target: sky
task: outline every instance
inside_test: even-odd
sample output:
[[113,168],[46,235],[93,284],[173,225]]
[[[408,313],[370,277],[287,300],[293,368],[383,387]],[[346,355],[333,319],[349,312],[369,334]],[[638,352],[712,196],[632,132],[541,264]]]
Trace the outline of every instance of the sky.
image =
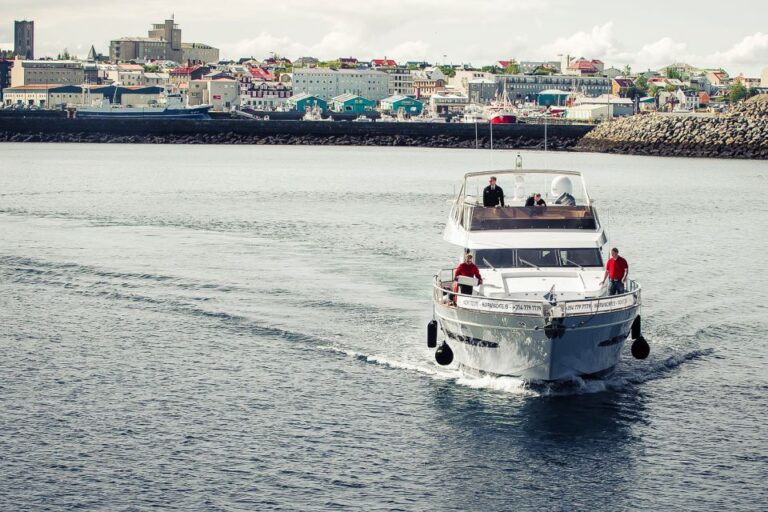
[[0,49],[12,49],[14,19],[35,20],[35,56],[55,56],[64,49],[84,57],[93,43],[99,53],[108,54],[110,40],[126,36],[146,36],[150,25],[173,15],[181,28],[184,42],[202,42],[221,49],[221,58],[255,57],[262,60],[274,52],[292,59],[308,55],[327,60],[350,55],[359,59],[388,58],[481,66],[512,58],[519,60],[559,60],[558,54],[602,60],[609,66],[631,66],[635,71],[659,68],[674,62],[685,62],[700,68],[724,67],[731,75],[759,76],[768,65],[768,0],[727,0],[612,2],[605,0],[335,0],[327,2],[315,0],[189,0],[176,4],[151,0],[132,0],[128,5],[88,0],[0,0]]

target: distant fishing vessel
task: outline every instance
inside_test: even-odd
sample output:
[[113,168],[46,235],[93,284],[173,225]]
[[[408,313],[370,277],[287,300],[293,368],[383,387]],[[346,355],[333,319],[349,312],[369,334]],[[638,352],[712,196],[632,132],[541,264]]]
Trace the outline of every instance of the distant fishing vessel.
[[210,119],[208,112],[212,107],[208,105],[185,107],[180,94],[167,94],[165,104],[161,105],[145,107],[133,107],[107,102],[97,106],[76,108],[76,118],[98,118],[141,119],[180,119],[201,120]]
[[[462,254],[471,254],[479,268],[482,284],[475,278],[454,275],[454,268],[441,270],[433,280],[433,321],[428,324],[428,347],[436,348],[439,329],[446,338],[435,353],[438,364],[449,365],[455,359],[461,368],[483,374],[518,377],[534,381],[569,380],[576,377],[599,377],[611,373],[618,363],[624,341],[631,335],[633,355],[640,359],[647,357],[649,348],[640,331],[641,287],[636,281],[627,281],[626,293],[610,296],[607,284],[602,281],[604,270],[603,251],[607,243],[606,235],[580,173],[571,171],[517,170],[468,173],[451,209],[444,235],[445,240],[462,248]],[[503,207],[484,207],[482,190],[486,179],[493,175],[504,181],[510,192]],[[544,206],[526,206],[528,195],[539,191],[550,205]]]

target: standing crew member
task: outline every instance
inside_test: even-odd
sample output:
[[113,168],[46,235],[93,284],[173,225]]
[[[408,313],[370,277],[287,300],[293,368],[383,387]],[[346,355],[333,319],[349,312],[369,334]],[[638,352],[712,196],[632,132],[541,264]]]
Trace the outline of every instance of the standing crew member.
[[495,184],[497,180],[495,176],[491,176],[489,180],[490,185],[486,187],[483,192],[483,203],[485,207],[494,207],[498,206],[505,207],[503,189]]
[[[478,279],[478,284],[482,284],[482,278],[478,268],[473,262],[473,258],[472,254],[468,253],[464,256],[464,261],[458,265],[454,272],[454,280],[457,281],[459,276],[473,277]],[[473,287],[469,285],[464,285],[458,284],[458,290],[461,294],[472,295]]]
[[604,284],[606,279],[610,279],[609,295],[617,295],[625,293],[625,287],[629,269],[627,261],[623,257],[619,256],[619,250],[613,247],[611,251],[611,256],[606,265],[606,269],[603,280],[600,283],[601,287]]

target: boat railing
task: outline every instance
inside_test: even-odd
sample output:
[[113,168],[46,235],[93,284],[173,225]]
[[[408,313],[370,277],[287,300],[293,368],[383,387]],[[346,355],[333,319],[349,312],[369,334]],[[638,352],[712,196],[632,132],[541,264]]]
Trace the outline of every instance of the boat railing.
[[[488,313],[541,317],[569,317],[591,315],[628,309],[641,305],[641,287],[636,281],[630,280],[624,294],[580,299],[561,300],[551,302],[542,296],[542,300],[489,297],[465,294],[451,291],[453,280],[453,269],[444,269],[435,276],[433,283],[433,299],[439,303],[453,304],[456,308]],[[449,275],[450,279],[444,279]]]
[[512,206],[500,208],[488,208],[471,204],[465,202],[464,207],[467,211],[464,215],[466,230],[473,231],[519,229],[580,229],[593,231],[598,229],[598,223],[593,207],[584,205],[576,206],[567,206],[555,205],[544,208],[540,207]]

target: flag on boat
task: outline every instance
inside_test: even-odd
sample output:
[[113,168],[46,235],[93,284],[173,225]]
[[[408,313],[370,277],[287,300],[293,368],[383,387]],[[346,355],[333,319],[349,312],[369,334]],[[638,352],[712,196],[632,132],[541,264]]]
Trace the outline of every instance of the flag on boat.
[[557,303],[555,288],[556,285],[553,285],[548,293],[544,295],[544,299],[545,299],[553,305]]

